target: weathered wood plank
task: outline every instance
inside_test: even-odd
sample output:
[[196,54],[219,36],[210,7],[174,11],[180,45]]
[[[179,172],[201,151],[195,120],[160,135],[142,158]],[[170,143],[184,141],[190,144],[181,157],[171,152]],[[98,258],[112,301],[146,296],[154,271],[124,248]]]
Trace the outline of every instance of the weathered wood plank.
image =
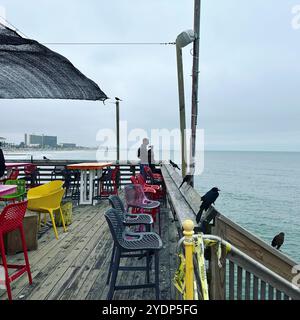
[[268,300],[274,300],[274,290],[273,285],[272,287],[269,283],[268,286]]
[[237,272],[237,300],[242,300],[243,283],[243,269],[239,266],[238,265]]
[[233,262],[231,260],[229,263],[229,300],[234,300],[235,298],[235,266]]
[[262,280],[261,281],[260,297],[260,300],[266,300],[266,282]]
[[259,280],[255,275],[253,278],[253,300],[258,300],[259,295],[258,286],[258,280]]
[[250,300],[251,298],[251,293],[250,295],[251,289],[251,276],[250,272],[246,271],[245,286],[245,298],[246,300]]

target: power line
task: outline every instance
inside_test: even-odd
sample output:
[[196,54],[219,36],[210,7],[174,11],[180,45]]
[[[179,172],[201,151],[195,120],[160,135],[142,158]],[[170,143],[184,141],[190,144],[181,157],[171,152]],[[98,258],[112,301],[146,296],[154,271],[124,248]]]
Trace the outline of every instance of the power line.
[[91,45],[166,45],[174,45],[177,43],[173,42],[46,42],[41,44],[48,45],[70,45],[74,46],[87,45],[87,46]]
[[[175,42],[45,42],[41,44],[48,45],[62,45],[81,46],[85,46],[104,45],[163,45],[165,46],[170,45],[174,45],[177,43]],[[0,16],[9,26],[13,28],[15,32],[17,32],[23,36],[24,37],[29,39],[30,38],[5,18],[2,16]]]

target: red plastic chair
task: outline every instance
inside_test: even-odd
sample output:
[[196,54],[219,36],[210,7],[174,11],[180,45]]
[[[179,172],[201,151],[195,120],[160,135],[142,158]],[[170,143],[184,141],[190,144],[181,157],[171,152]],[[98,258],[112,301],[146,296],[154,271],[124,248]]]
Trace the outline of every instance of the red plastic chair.
[[145,185],[140,183],[137,178],[137,176],[131,176],[130,179],[132,183],[132,184],[137,185],[142,185],[144,191],[147,196],[152,200],[154,200],[156,195],[156,191],[154,187],[153,189],[152,186]]
[[154,174],[149,166],[144,166],[144,169],[148,177],[150,178],[151,184],[155,184],[155,179],[156,181],[157,182],[162,182],[163,178],[161,174],[155,173]]
[[24,168],[25,179],[27,183],[27,188],[30,188],[35,187],[39,185],[39,172],[36,165],[32,164],[28,164],[30,165],[26,165]]
[[155,190],[155,193],[154,193],[150,195],[150,199],[157,200],[161,200],[163,194],[162,192],[162,188],[158,185],[151,185],[146,183],[142,174],[137,174],[136,177],[137,182],[138,180],[138,184],[142,185],[144,189],[145,193],[146,193],[145,189],[150,188]]
[[[5,284],[9,300],[12,300],[12,295],[10,283],[18,278],[26,272],[27,272],[30,284],[32,284],[32,280],[27,250],[24,233],[23,226],[23,219],[25,215],[27,206],[27,201],[19,202],[20,203],[11,204],[5,207],[0,215],[0,251],[2,258],[2,264],[4,268],[5,276]],[[7,264],[3,236],[7,233],[17,229],[19,229],[21,235],[21,239],[22,243],[25,261],[25,265],[15,265]],[[8,269],[17,269],[14,273],[9,275]]]

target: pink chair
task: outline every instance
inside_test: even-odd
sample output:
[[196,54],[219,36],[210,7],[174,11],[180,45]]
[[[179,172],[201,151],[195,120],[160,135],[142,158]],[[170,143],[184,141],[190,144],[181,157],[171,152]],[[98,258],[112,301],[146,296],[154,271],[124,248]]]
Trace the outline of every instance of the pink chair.
[[152,217],[155,222],[157,213],[159,216],[159,232],[161,235],[160,213],[160,203],[159,201],[151,200],[148,198],[146,196],[142,185],[138,184],[133,184],[125,186],[124,192],[125,190],[125,197],[128,213],[131,207],[132,213],[144,213],[151,214]]

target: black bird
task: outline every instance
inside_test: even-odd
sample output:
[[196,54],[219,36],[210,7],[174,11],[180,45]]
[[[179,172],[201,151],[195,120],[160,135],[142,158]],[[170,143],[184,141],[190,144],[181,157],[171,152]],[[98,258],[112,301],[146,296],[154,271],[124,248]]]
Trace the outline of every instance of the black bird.
[[43,160],[50,160],[45,156],[43,156]]
[[280,233],[273,238],[271,245],[277,249],[279,250],[281,246],[282,246],[284,242],[284,238],[285,234],[282,232]]
[[189,185],[191,185],[191,180],[192,182],[193,175],[187,174],[183,179],[183,180],[180,186],[179,185],[179,190],[185,182]]
[[116,97],[115,96],[115,100],[118,101],[122,101],[120,98]]
[[219,191],[221,191],[216,187],[214,187],[203,196],[201,198],[202,202],[200,208],[200,209],[196,217],[196,222],[199,223],[202,215],[203,211],[207,211],[212,204],[214,204],[219,195]]
[[170,165],[174,166],[172,167],[176,169],[177,168],[179,170],[181,170],[178,165],[171,160],[169,161],[170,163]]

